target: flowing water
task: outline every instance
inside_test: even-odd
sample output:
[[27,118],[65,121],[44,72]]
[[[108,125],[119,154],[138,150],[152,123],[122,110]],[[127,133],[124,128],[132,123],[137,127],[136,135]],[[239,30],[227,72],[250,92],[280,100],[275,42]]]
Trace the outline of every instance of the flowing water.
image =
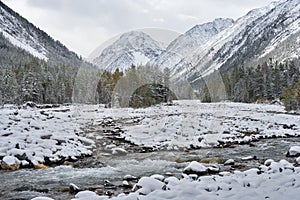
[[[15,171],[8,171],[0,170],[0,200],[25,199],[30,199],[37,196],[46,196],[51,197],[57,200],[64,199],[64,200],[74,198],[74,195],[62,190],[68,188],[69,184],[73,183],[81,187],[85,187],[99,185],[103,185],[105,180],[109,180],[113,182],[121,181],[124,175],[130,174],[139,177],[154,174],[164,174],[168,172],[175,174],[180,174],[182,170],[187,164],[187,162],[195,160],[197,161],[206,160],[206,162],[215,161],[222,163],[226,160],[230,158],[244,164],[247,168],[259,166],[266,159],[271,158],[277,161],[281,159],[286,159],[292,162],[294,158],[286,158],[285,154],[291,146],[300,145],[300,138],[280,138],[276,139],[262,140],[251,145],[238,145],[233,148],[215,149],[200,149],[187,152],[165,151],[146,153],[132,153],[122,156],[98,157],[99,161],[105,163],[105,167],[93,168],[73,168],[69,166],[63,166],[41,170],[27,169],[23,169]],[[256,156],[259,160],[246,161],[242,161],[242,158],[247,156]]]

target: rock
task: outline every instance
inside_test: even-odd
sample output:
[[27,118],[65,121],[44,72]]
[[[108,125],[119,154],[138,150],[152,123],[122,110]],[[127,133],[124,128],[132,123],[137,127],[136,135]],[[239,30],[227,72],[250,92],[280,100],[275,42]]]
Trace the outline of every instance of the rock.
[[9,132],[11,133],[7,133],[0,135],[3,137],[7,137],[13,134],[14,133]]
[[94,192],[98,195],[103,195],[104,193],[104,188],[97,188],[97,190],[96,188]]
[[29,101],[23,104],[24,109],[25,108],[29,107],[32,108],[36,107],[37,106],[36,103]]
[[160,181],[163,181],[165,177],[163,175],[155,174],[149,177],[156,179]]
[[28,161],[24,160],[22,160],[21,163],[22,166],[25,167],[29,166],[30,164]]
[[42,134],[41,139],[50,139],[52,135],[53,134],[48,134],[47,135],[43,135]]
[[266,166],[270,166],[272,162],[273,164],[274,160],[270,159],[269,159],[265,161],[264,164]]
[[185,169],[184,167],[183,173],[188,174],[195,174],[199,175],[199,176],[208,174],[208,168],[202,164],[198,162],[194,161],[192,161]]
[[82,190],[79,188],[79,187],[72,183],[70,183],[69,190],[70,193],[72,194],[76,194]]
[[255,156],[249,156],[241,158],[241,160],[246,161],[253,160],[257,160],[257,157]]
[[129,182],[125,180],[122,182],[122,187],[129,188],[133,187],[131,186],[133,185],[129,184]]
[[196,174],[190,174],[188,175],[191,180],[196,181],[198,177],[198,175]]
[[68,166],[73,166],[74,163],[69,161],[65,161],[64,160],[63,165]]
[[225,161],[224,165],[234,165],[235,161],[232,159],[227,159],[229,160]]
[[115,189],[117,186],[109,181],[110,180],[105,180],[104,183],[105,188],[108,189]]
[[294,126],[297,126],[295,124],[291,124],[291,125],[284,124],[283,127],[283,129],[293,129]]
[[123,180],[130,181],[138,180],[137,179],[137,177],[130,175],[125,175],[123,178]]
[[278,162],[283,166],[284,169],[289,169],[293,170],[294,168],[293,164],[289,162],[286,160],[283,159]]
[[6,170],[16,170],[20,168],[20,164],[21,162],[16,157],[12,156],[6,156],[2,159],[1,166],[2,168]]
[[287,154],[288,157],[296,157],[300,156],[300,146],[292,146],[289,150]]
[[213,164],[209,166],[208,165],[208,170],[209,174],[215,174],[220,172],[220,169],[218,165],[214,164]]
[[297,159],[295,160],[297,164],[299,164],[300,166],[300,157],[297,157],[299,158],[295,158]]
[[34,165],[34,168],[37,169],[47,169],[48,167],[48,166],[41,164],[38,164]]
[[175,185],[179,182],[181,181],[176,177],[172,176],[172,177],[165,178],[164,182],[167,184],[171,185]]
[[137,191],[140,194],[146,195],[156,190],[162,190],[165,184],[162,182],[156,179],[149,177],[142,177],[134,187],[133,190]]
[[32,199],[30,200],[54,200],[54,199],[47,197],[36,197]]
[[126,150],[122,148],[119,148],[115,147],[117,148],[112,148],[112,154],[115,155],[126,155],[127,153],[127,151]]
[[80,200],[97,200],[101,199],[95,192],[89,191],[82,191],[80,192],[75,195],[75,199]]

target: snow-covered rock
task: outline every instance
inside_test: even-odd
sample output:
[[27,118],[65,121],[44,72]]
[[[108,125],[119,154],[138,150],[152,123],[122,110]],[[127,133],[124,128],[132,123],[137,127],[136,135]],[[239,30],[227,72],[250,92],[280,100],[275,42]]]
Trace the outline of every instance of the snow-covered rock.
[[126,155],[127,153],[128,152],[124,149],[119,147],[114,147],[116,148],[112,148],[112,154],[115,155]]
[[287,156],[294,157],[300,156],[300,146],[292,146],[289,150],[287,154]]
[[76,193],[80,192],[81,189],[76,185],[74,183],[70,183],[69,187],[70,191],[70,193],[74,194],[78,194]]
[[107,197],[102,197],[98,196],[95,192],[87,191],[82,191],[80,192],[75,195],[75,199],[72,200],[100,200],[107,199]]
[[265,166],[270,166],[272,162],[273,164],[274,160],[272,159],[267,159],[264,163]]
[[225,161],[224,164],[225,165],[234,165],[235,161],[233,159],[229,159]]
[[241,160],[246,161],[257,159],[256,156],[245,156],[247,157],[242,157]]
[[20,165],[21,162],[16,157],[12,156],[6,156],[2,159],[1,166],[2,168],[6,170],[15,170],[19,169]]
[[148,177],[142,177],[134,187],[137,192],[137,193],[146,195],[156,190],[161,190],[165,184],[162,182],[154,178]]
[[192,161],[186,168],[184,168],[183,172],[186,174],[191,174],[204,175],[208,173],[208,167],[207,167],[200,163],[196,161]]
[[299,158],[295,158],[297,159],[295,160],[297,164],[300,164],[300,157],[297,157]]
[[152,178],[156,179],[160,181],[163,181],[165,177],[163,175],[157,174],[153,174],[155,175],[151,175],[150,178]]
[[54,199],[47,197],[36,197],[32,199],[30,200],[54,200]]
[[[279,162],[272,162],[273,167],[280,166],[282,167],[281,171],[273,171],[275,170],[266,166],[268,170],[264,172],[257,168],[253,168],[243,172],[241,171],[235,171],[234,173],[224,172],[221,177],[217,175],[203,176],[194,181],[187,177],[185,177],[179,180],[174,177],[170,178],[166,186],[166,190],[162,190],[160,186],[146,194],[132,193],[128,195],[123,194],[117,197],[113,197],[112,200],[118,200],[139,199],[143,200],[172,199],[176,200],[187,199],[225,199],[236,200],[245,199],[249,200],[264,199],[298,199],[299,195],[300,179],[300,167],[292,169],[283,167],[285,166],[291,166],[289,162],[283,160]],[[143,177],[142,179],[147,181],[150,180]]]
[[137,177],[136,177],[132,175],[125,175],[123,178],[123,179],[128,181],[137,180]]

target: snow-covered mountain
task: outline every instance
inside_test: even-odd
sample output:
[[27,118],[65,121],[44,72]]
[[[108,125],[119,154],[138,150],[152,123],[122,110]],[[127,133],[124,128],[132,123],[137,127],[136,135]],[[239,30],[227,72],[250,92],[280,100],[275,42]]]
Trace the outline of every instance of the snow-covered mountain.
[[206,23],[194,26],[189,30],[185,33],[181,35],[169,44],[165,51],[156,58],[150,61],[150,64],[158,65],[162,68],[172,68],[179,62],[184,60],[187,56],[201,45],[205,44],[208,41],[214,36],[225,29],[229,27],[234,23],[234,19],[226,19],[218,18],[211,22]]
[[93,60],[93,63],[103,69],[114,72],[118,67],[122,72],[129,68],[133,65],[144,65],[150,60],[158,56],[164,49],[160,43],[151,38],[148,34],[138,31],[130,31],[132,32],[125,33],[120,36],[120,38],[111,45],[104,49],[98,57]]
[[280,0],[265,7],[253,10],[244,16],[240,18],[230,27],[224,30],[215,36],[206,43],[200,46],[190,55],[178,63],[172,70],[173,78],[189,80],[196,83],[199,78],[207,75],[217,69],[226,70],[236,65],[241,66],[257,66],[257,63],[262,62],[271,57],[279,61],[291,58],[300,57],[300,0]]
[[6,40],[10,43],[15,46],[23,49],[34,56],[40,59],[51,62],[75,65],[79,66],[82,62],[76,54],[70,51],[63,45],[58,41],[53,40],[49,35],[32,24],[4,4],[0,0],[0,34],[2,34],[1,40]]

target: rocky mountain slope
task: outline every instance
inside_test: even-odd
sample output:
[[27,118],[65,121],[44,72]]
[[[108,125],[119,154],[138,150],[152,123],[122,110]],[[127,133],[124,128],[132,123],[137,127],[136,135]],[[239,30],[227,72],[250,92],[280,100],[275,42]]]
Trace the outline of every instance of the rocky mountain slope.
[[129,68],[130,68],[132,64],[137,65],[144,65],[150,60],[156,57],[163,51],[163,47],[159,43],[153,39],[147,34],[139,31],[131,31],[120,36],[120,38],[111,45],[106,48],[102,51],[101,55],[94,59],[93,63],[103,69],[114,72],[118,67],[122,71],[124,71]]
[[253,10],[246,15],[238,19],[230,28],[226,29],[215,36],[205,44],[201,46],[183,61],[179,61],[173,69],[173,78],[189,80],[191,82],[197,82],[198,79],[212,73],[215,69],[227,70],[235,66],[257,66],[257,63],[263,62],[271,57],[279,61],[283,61],[288,59],[299,58],[300,54],[300,4],[299,0],[280,0],[265,7]]
[[181,35],[169,44],[165,51],[156,58],[150,61],[150,64],[157,65],[163,68],[173,68],[178,62],[183,61],[184,63],[184,58],[188,56],[192,52],[196,50],[199,46],[204,44],[208,41],[214,36],[225,29],[231,26],[235,21],[231,19],[226,19],[218,18],[211,22],[206,23],[197,25],[190,29],[185,33]]
[[[0,104],[21,104],[28,101],[32,101],[38,103],[64,103],[74,101],[73,92],[79,90],[75,84],[77,79],[81,82],[76,85],[88,85],[78,78],[78,74],[85,74],[77,72],[82,70],[95,69],[92,65],[84,61],[73,52],[69,51],[65,46],[58,41],[56,41],[47,34],[18,14],[1,2],[0,3],[0,92]],[[79,93],[84,97],[89,95]],[[84,80],[92,80],[89,77]],[[86,88],[81,90],[88,91]]]
[[77,65],[77,66],[82,64],[82,60],[73,52],[69,51],[65,46],[58,41],[56,41],[52,38],[46,33],[38,28],[14,11],[5,5],[4,3],[0,2],[0,33],[5,37],[1,37],[1,40],[8,40],[6,41],[14,45],[12,46],[18,47],[38,58],[48,62],[64,64]]

